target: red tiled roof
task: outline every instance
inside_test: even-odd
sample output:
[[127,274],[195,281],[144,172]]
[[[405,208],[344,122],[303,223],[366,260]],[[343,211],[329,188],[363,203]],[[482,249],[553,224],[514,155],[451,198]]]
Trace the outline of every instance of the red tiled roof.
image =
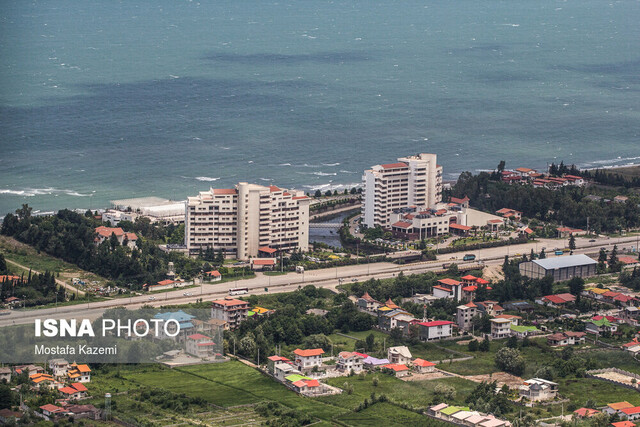
[[600,411],[594,409],[588,408],[584,408],[584,407],[574,411],[575,414],[582,417],[590,417],[596,414],[600,413]]
[[361,300],[362,299],[368,302],[375,302],[375,301],[370,295],[368,292],[366,292],[361,296]]
[[259,251],[272,254],[273,253],[277,252],[277,249],[271,248],[267,246],[257,249],[259,250]]
[[272,259],[252,259],[252,264],[255,265],[275,265],[276,263],[276,259],[274,258]]
[[113,233],[117,236],[121,236],[125,234],[121,227],[113,228],[102,226],[100,226],[95,228],[95,232],[101,236],[108,238],[109,236],[110,238]]
[[391,225],[393,226],[391,227],[406,228],[404,229],[409,228],[412,226],[412,223],[401,221],[399,221]]
[[397,162],[397,163],[384,164],[380,165],[382,168],[387,169],[408,168],[407,164],[401,162]]
[[196,333],[198,334],[193,334],[188,336],[189,339],[197,340],[206,339],[211,339],[211,338],[206,336],[202,334]]
[[470,200],[466,194],[463,198],[459,198],[453,197],[450,198],[450,202],[458,204],[462,204],[469,201]]
[[637,258],[629,256],[618,256],[618,261],[625,264],[636,264],[640,261]]
[[286,358],[281,356],[275,355],[273,356],[268,357],[268,359],[275,362],[277,361],[281,361],[285,362],[290,360]]
[[295,196],[291,198],[293,199],[291,200],[296,200],[307,199],[310,197],[304,196]]
[[461,285],[461,282],[454,279],[446,278],[444,279],[438,280],[438,282],[444,285],[451,286],[456,286]]
[[72,383],[71,386],[72,387],[78,391],[81,392],[85,392],[89,390],[81,383],[75,382],[77,383]]
[[433,366],[437,365],[435,363],[421,359],[422,358],[416,358],[413,362],[414,365],[424,367]]
[[68,395],[72,395],[78,393],[78,389],[77,391],[75,388],[68,386],[66,387],[64,387],[57,390],[60,391],[60,392]]
[[462,276],[461,280],[468,281],[476,281],[477,277],[476,277],[472,275],[467,275],[463,277]]
[[475,285],[472,285],[464,287],[463,286],[462,290],[468,292],[475,292],[477,290],[477,286]]
[[439,320],[437,321],[424,322],[420,322],[417,324],[427,327],[432,327],[439,326],[450,325],[454,323],[450,321]]
[[317,356],[325,353],[323,349],[319,348],[315,349],[307,349],[309,350],[296,349],[293,353],[297,355],[302,357],[306,357]]
[[615,427],[636,427],[636,424],[635,424],[630,421],[626,420],[624,421],[622,421],[613,423],[611,424]]
[[51,404],[45,404],[47,405],[40,406],[40,409],[50,412],[54,412],[63,411],[64,409],[58,406]]
[[279,187],[272,185],[269,186],[270,192],[275,192],[282,191]]
[[174,281],[169,279],[167,279],[157,282],[157,284],[162,286],[167,285],[169,285],[175,283]]
[[449,288],[442,286],[437,285],[433,286],[433,289],[437,289],[442,290],[447,292],[451,292],[453,291]]
[[621,409],[621,413],[622,412],[627,415],[638,414],[640,413],[640,407],[637,406],[635,407]]
[[503,223],[503,220],[499,219],[491,219],[493,220],[489,220],[488,222],[493,223]]
[[390,297],[385,303],[386,306],[390,308],[399,308],[391,299]]
[[212,271],[207,272],[204,274],[211,276],[217,277],[221,277],[221,273],[220,272],[216,270],[212,270]]
[[124,236],[128,239],[127,240],[133,241],[138,240],[138,236],[134,233],[129,232]]
[[226,306],[247,305],[248,307],[248,302],[236,299],[230,298],[231,299],[214,300],[211,302],[220,305]]
[[382,367],[384,368],[390,369],[396,372],[406,371],[409,369],[406,365],[402,364],[387,364]]
[[454,223],[450,224],[449,223],[449,228],[458,229],[458,230],[467,231],[471,230],[472,228],[471,226],[467,226]]

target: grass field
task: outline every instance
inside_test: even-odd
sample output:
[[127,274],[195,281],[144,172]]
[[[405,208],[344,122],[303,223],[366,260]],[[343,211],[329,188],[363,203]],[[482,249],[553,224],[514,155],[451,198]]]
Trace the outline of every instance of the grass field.
[[[439,384],[446,384],[454,387],[457,393],[455,403],[463,403],[468,394],[475,388],[476,384],[471,381],[455,377],[426,381],[402,381],[390,375],[378,373],[371,373],[363,377],[358,376],[327,379],[328,384],[342,388],[346,382],[354,388],[351,395],[346,394],[322,397],[318,400],[337,406],[345,408],[355,408],[365,399],[370,397],[372,393],[383,394],[393,401],[406,403],[415,407],[427,408],[433,400],[435,386]],[[378,378],[378,385],[374,387],[373,382],[374,377]]]
[[328,420],[346,410],[311,399],[304,398],[289,390],[279,383],[255,370],[237,361],[232,361],[227,363],[202,365],[178,368],[171,370],[155,366],[142,367],[142,371],[122,374],[127,380],[141,385],[165,389],[178,394],[184,394],[191,397],[200,397],[213,404],[224,407],[251,404],[269,400],[278,402],[290,408],[302,411],[320,419]]
[[385,402],[381,403],[377,403],[357,413],[348,413],[337,418],[337,420],[350,426],[366,426],[377,427],[382,425],[387,426],[434,426],[432,427],[440,426],[445,427],[447,423],[437,421],[416,413]]
[[59,279],[71,284],[71,279],[75,277],[83,280],[86,282],[96,281],[102,284],[106,283],[106,279],[102,277],[83,270],[71,264],[59,259],[38,251],[32,247],[6,236],[0,236],[0,251],[8,261],[12,261],[28,268],[26,270],[8,262],[8,268],[15,274],[20,275],[23,273],[28,274],[29,268],[42,273],[48,270],[60,275]]

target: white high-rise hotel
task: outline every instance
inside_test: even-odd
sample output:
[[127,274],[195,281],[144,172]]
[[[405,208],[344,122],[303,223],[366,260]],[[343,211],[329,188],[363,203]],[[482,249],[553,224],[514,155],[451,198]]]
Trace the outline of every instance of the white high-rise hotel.
[[257,257],[262,249],[290,250],[297,249],[308,251],[309,209],[310,199],[301,192],[292,192],[273,186],[268,187],[241,182],[232,189],[212,189],[200,193],[194,197],[189,197],[186,203],[185,228],[185,242],[190,254],[195,254],[210,247],[217,251],[221,249],[227,254],[245,260],[251,257]]
[[365,171],[363,177],[364,194],[362,211],[363,215],[363,224],[369,227],[374,227],[378,225],[384,228],[390,228],[390,216],[393,210],[410,206],[427,209],[434,206],[441,201],[442,193],[442,166],[437,165],[437,155],[423,153],[413,156],[398,158],[398,163],[376,165]]

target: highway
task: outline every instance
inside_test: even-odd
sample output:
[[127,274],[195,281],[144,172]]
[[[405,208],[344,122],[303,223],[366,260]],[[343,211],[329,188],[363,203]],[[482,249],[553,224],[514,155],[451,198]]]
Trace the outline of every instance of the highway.
[[[101,315],[106,309],[121,306],[135,309],[145,305],[156,307],[194,302],[199,299],[211,300],[226,297],[230,288],[245,287],[249,289],[249,295],[291,291],[310,284],[315,286],[333,289],[342,281],[363,281],[373,277],[380,279],[393,277],[402,271],[406,274],[414,274],[442,270],[443,264],[456,263],[460,266],[481,266],[478,261],[486,265],[502,264],[505,255],[528,254],[533,249],[538,253],[544,246],[549,257],[554,257],[553,252],[555,248],[564,248],[568,243],[568,239],[539,239],[539,242],[468,251],[476,255],[477,261],[462,262],[463,253],[440,255],[436,261],[426,261],[401,265],[386,262],[382,263],[367,263],[365,257],[362,264],[340,267],[305,271],[304,273],[290,273],[271,277],[258,272],[254,278],[220,283],[204,284],[198,287],[177,290],[154,295],[155,299],[151,300],[148,295],[113,299],[105,301],[35,310],[16,310],[0,319],[0,326],[33,323],[35,318],[70,318],[77,317],[95,319]],[[616,238],[598,238],[594,243],[586,238],[576,238],[578,249],[573,253],[597,253],[602,246],[611,249],[616,243],[620,250],[624,247],[637,246],[639,236]]]

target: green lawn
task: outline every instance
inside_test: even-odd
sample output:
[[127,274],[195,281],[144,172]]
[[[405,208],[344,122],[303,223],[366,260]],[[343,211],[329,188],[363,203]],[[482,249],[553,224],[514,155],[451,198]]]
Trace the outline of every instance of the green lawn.
[[573,402],[579,405],[583,405],[589,399],[594,400],[598,406],[603,406],[609,403],[623,401],[627,401],[635,405],[640,405],[640,394],[636,391],[610,383],[606,381],[588,378],[575,378],[571,379],[558,379],[559,389],[560,394],[568,398]]
[[[350,409],[357,407],[365,398],[369,398],[372,393],[383,394],[395,402],[403,402],[413,406],[425,408],[429,406],[433,400],[434,390],[438,384],[447,384],[453,386],[457,393],[454,403],[463,403],[468,394],[475,388],[476,384],[467,380],[455,377],[425,381],[403,381],[387,374],[377,373],[370,373],[363,377],[358,376],[327,379],[326,383],[342,388],[348,382],[353,388],[353,393],[349,395],[345,393],[341,395],[318,398],[324,402]],[[378,386],[373,386],[373,377],[378,377]]]
[[312,399],[304,398],[289,390],[279,383],[255,370],[237,361],[231,361],[226,363],[201,365],[178,368],[171,370],[153,366],[145,367],[141,372],[124,374],[125,377],[133,382],[153,387],[163,388],[176,393],[194,397],[200,397],[213,404],[225,407],[256,403],[268,400],[276,401],[286,406],[309,414],[320,419],[327,420],[347,411]]
[[348,413],[337,418],[337,420],[350,426],[369,426],[373,427],[384,426],[434,426],[446,426],[447,424],[399,407],[388,403],[384,402],[382,403],[377,403],[357,413]]

